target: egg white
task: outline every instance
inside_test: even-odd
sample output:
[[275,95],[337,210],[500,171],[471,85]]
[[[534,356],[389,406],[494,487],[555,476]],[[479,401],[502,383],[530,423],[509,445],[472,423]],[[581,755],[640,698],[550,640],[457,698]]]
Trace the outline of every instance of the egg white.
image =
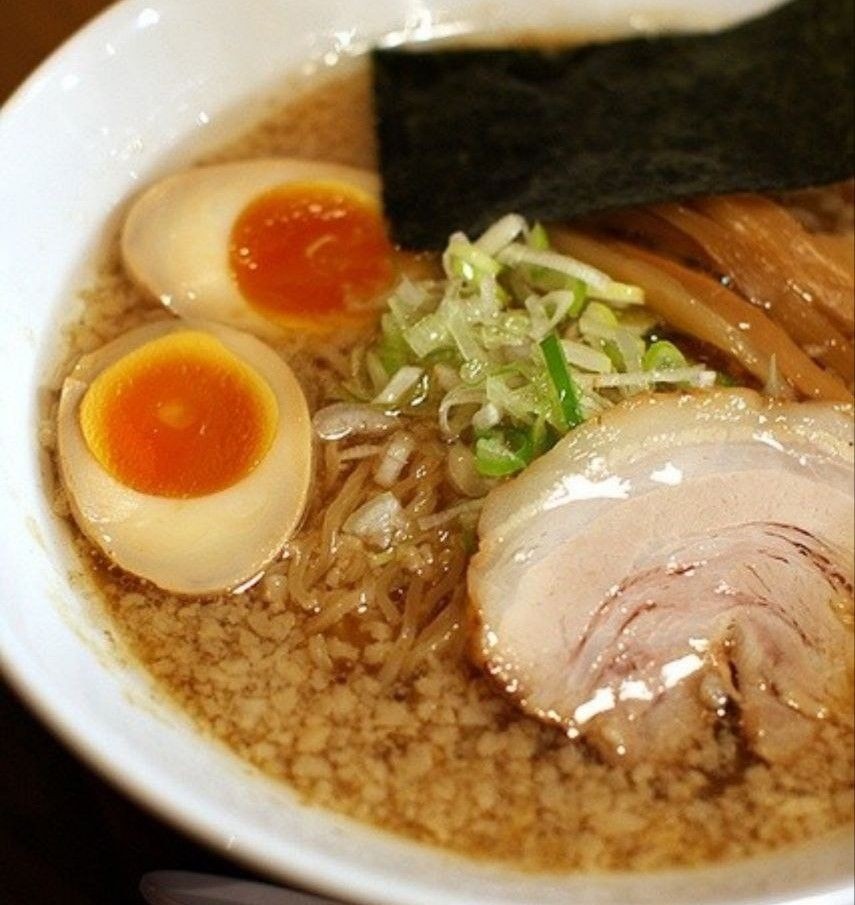
[[[256,338],[221,325],[202,322],[169,320],[137,328],[81,359],[63,385],[58,416],[59,463],[78,526],[112,562],[166,590],[182,594],[211,594],[235,589],[260,573],[277,555],[301,521],[309,493],[312,470],[312,435],[308,406],[296,377],[280,356]],[[248,475],[226,489],[201,497],[178,499],[144,494],[126,487],[105,470],[90,452],[80,426],[79,406],[89,386],[100,373],[138,347],[167,334],[183,330],[207,331],[266,380],[277,399],[279,417],[275,437],[265,457]]]
[[264,158],[187,170],[171,176],[152,186],[133,204],[120,237],[123,260],[131,277],[172,311],[185,318],[206,319],[236,327],[273,341],[282,337],[283,327],[254,310],[242,296],[229,262],[229,241],[235,222],[250,203],[268,191],[297,182],[333,182],[351,186],[380,203],[380,181],[375,173],[342,165],[285,158]]

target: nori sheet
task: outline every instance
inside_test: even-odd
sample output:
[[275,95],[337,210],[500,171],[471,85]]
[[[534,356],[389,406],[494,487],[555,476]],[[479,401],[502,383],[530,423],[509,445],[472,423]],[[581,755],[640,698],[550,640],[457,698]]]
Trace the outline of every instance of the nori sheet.
[[440,248],[455,229],[476,234],[499,216],[511,211],[545,221],[573,218],[596,211],[710,193],[783,190],[847,179],[853,168],[853,0],[796,0],[771,13],[719,33],[644,37],[565,49],[378,49],[373,52],[375,110],[386,213],[396,240],[409,249]]

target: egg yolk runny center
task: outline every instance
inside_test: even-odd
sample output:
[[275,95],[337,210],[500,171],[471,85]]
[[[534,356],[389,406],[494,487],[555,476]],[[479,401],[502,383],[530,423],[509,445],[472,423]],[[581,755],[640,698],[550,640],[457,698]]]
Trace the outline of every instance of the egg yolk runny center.
[[110,475],[125,486],[144,494],[177,498],[198,497],[226,489],[248,475],[268,453],[277,430],[279,415],[277,400],[267,381],[210,334],[197,331],[180,331],[155,339],[120,359],[97,376],[85,394],[80,407],[80,426],[91,454]]
[[367,319],[372,313],[365,305],[389,286],[393,278],[392,251],[379,207],[371,196],[343,183],[294,183],[271,190],[253,201],[241,214],[233,227],[230,244],[230,265],[243,297],[260,313],[282,323],[316,330]]

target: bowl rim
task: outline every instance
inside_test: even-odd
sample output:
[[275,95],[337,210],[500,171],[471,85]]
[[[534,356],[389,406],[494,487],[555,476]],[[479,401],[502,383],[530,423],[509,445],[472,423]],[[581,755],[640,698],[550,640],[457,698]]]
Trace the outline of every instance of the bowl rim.
[[[40,721],[90,768],[141,807],[223,855],[270,877],[271,870],[263,849],[253,845],[229,848],[202,812],[185,806],[171,794],[167,785],[147,778],[142,770],[130,769],[125,761],[111,760],[103,744],[64,706],[51,698],[33,678],[32,669],[7,646],[0,643],[0,675]],[[307,889],[348,901],[358,901],[373,905],[393,905],[401,900],[379,874],[360,873],[358,877],[344,873],[340,862],[319,852],[296,846],[283,848],[278,855],[277,873]],[[0,106],[0,124],[38,90],[40,84],[66,56],[82,48],[102,34],[111,34],[126,18],[148,7],[146,0],[117,0],[91,18],[53,50],[19,85]],[[816,888],[798,902],[815,904],[847,901],[850,884],[830,883]],[[413,890],[407,901],[452,905],[459,900],[444,893],[422,899],[417,896],[423,890]],[[429,846],[432,852],[455,862],[460,857]],[[763,899],[766,905],[776,902],[797,904],[795,899]],[[380,838],[398,838],[393,834],[369,827]],[[508,871],[503,865],[489,864],[497,876]],[[419,843],[407,840],[405,845],[425,847]],[[345,817],[346,826],[353,821]]]
[[38,63],[16,86],[0,106],[0,120],[12,112],[16,107],[24,103],[46,75],[49,70],[54,68],[58,60],[80,43],[90,40],[90,29],[102,27],[104,20],[110,20],[124,10],[127,5],[137,2],[137,0],[112,0],[108,5],[82,22],[78,28],[65,38]]

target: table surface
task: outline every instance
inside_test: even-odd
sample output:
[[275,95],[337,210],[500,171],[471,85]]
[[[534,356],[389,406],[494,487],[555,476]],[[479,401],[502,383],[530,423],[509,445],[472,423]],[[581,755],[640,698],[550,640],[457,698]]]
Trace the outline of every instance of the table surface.
[[110,4],[105,0],[1,0],[0,5],[0,102],[54,49],[85,22]]
[[[183,869],[243,876],[245,872],[174,831],[118,793],[81,764],[36,721],[0,679],[0,737],[2,741],[2,765],[0,769],[0,898],[5,905],[136,905],[143,901],[136,890],[141,874],[153,869]],[[69,35],[109,4],[103,0],[0,0],[0,102],[4,101],[31,70]]]

